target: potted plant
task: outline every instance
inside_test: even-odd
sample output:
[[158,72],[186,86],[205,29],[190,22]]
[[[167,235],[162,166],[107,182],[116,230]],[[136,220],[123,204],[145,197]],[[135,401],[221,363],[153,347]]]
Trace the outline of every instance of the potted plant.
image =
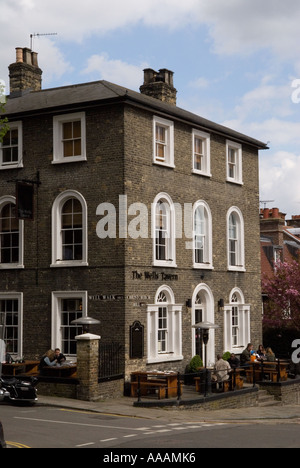
[[194,383],[194,375],[191,374],[195,374],[200,371],[203,367],[203,363],[202,359],[199,355],[195,355],[191,360],[189,364],[186,369],[185,380],[185,384],[188,385],[193,385]]

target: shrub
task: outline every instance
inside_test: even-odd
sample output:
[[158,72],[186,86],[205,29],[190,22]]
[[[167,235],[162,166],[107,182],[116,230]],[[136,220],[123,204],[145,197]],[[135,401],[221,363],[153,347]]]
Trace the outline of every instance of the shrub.
[[195,355],[191,360],[189,365],[188,370],[191,373],[196,373],[199,369],[199,368],[203,367],[203,362],[200,356],[199,355]]

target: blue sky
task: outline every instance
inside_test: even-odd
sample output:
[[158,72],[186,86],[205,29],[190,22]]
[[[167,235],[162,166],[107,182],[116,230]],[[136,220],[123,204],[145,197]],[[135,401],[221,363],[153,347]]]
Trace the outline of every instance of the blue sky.
[[177,105],[202,116],[269,143],[270,150],[260,152],[260,200],[275,200],[266,206],[275,206],[288,215],[300,214],[300,104],[292,100],[293,92],[298,91],[292,85],[295,79],[300,79],[300,56],[299,52],[300,34],[300,4],[298,0],[202,0],[87,0],[83,3],[69,0],[0,0],[0,38],[2,46],[0,52],[0,78],[8,86],[8,65],[15,61],[15,47],[30,47],[30,34],[58,33],[54,36],[37,36],[33,38],[33,48],[39,55],[39,64],[43,71],[43,88],[60,86],[103,79],[137,90],[143,81],[143,68],[150,67],[155,69],[166,68],[174,70],[174,84],[178,91]]

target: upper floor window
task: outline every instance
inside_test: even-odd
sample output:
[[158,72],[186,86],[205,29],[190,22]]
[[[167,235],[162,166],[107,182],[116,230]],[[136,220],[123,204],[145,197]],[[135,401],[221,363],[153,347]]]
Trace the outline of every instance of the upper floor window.
[[227,214],[228,255],[228,269],[238,271],[245,271],[245,263],[244,240],[244,223],[242,214],[238,208],[234,207],[229,210]]
[[199,201],[195,204],[194,211],[193,230],[194,228],[194,256],[193,263],[195,268],[212,268],[212,224],[211,213],[208,205],[204,202]]
[[0,169],[9,169],[19,167],[23,167],[22,160],[22,122],[13,122],[9,124],[9,129],[5,135],[1,144],[0,142]]
[[153,127],[154,140],[153,144],[154,148],[154,163],[165,165],[170,167],[174,167],[174,126],[173,122],[158,117],[154,117],[153,123],[154,129]]
[[154,252],[154,265],[161,266],[176,266],[175,251],[175,212],[173,203],[170,197],[166,194],[161,194],[156,197],[152,207],[153,211],[152,213]]
[[206,133],[195,130],[193,130],[193,172],[202,175],[210,176],[210,135]]
[[243,183],[242,168],[242,146],[238,143],[226,140],[226,144],[227,166],[227,181],[236,183],[241,184]]
[[5,197],[0,200],[0,268],[18,268],[23,267],[23,221],[17,219],[16,214],[16,206],[14,197]]
[[53,206],[52,213],[52,266],[80,266],[87,265],[87,208],[85,200],[78,192],[72,191],[66,191],[57,198]]
[[53,119],[53,163],[61,163],[78,161],[82,161],[86,160],[86,136],[85,113],[70,114],[55,116]]

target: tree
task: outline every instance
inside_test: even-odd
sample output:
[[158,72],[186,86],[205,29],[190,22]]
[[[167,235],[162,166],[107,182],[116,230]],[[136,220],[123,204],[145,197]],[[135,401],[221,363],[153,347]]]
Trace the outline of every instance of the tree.
[[8,123],[8,119],[6,118],[2,118],[1,116],[4,112],[6,100],[4,93],[4,86],[0,81],[0,143],[4,142],[3,141],[3,139],[9,128]]
[[292,260],[290,263],[278,261],[274,267],[274,274],[272,278],[265,277],[262,283],[263,291],[268,297],[268,301],[264,308],[264,314],[263,323],[265,328],[293,328],[300,331],[300,263],[296,260]]

